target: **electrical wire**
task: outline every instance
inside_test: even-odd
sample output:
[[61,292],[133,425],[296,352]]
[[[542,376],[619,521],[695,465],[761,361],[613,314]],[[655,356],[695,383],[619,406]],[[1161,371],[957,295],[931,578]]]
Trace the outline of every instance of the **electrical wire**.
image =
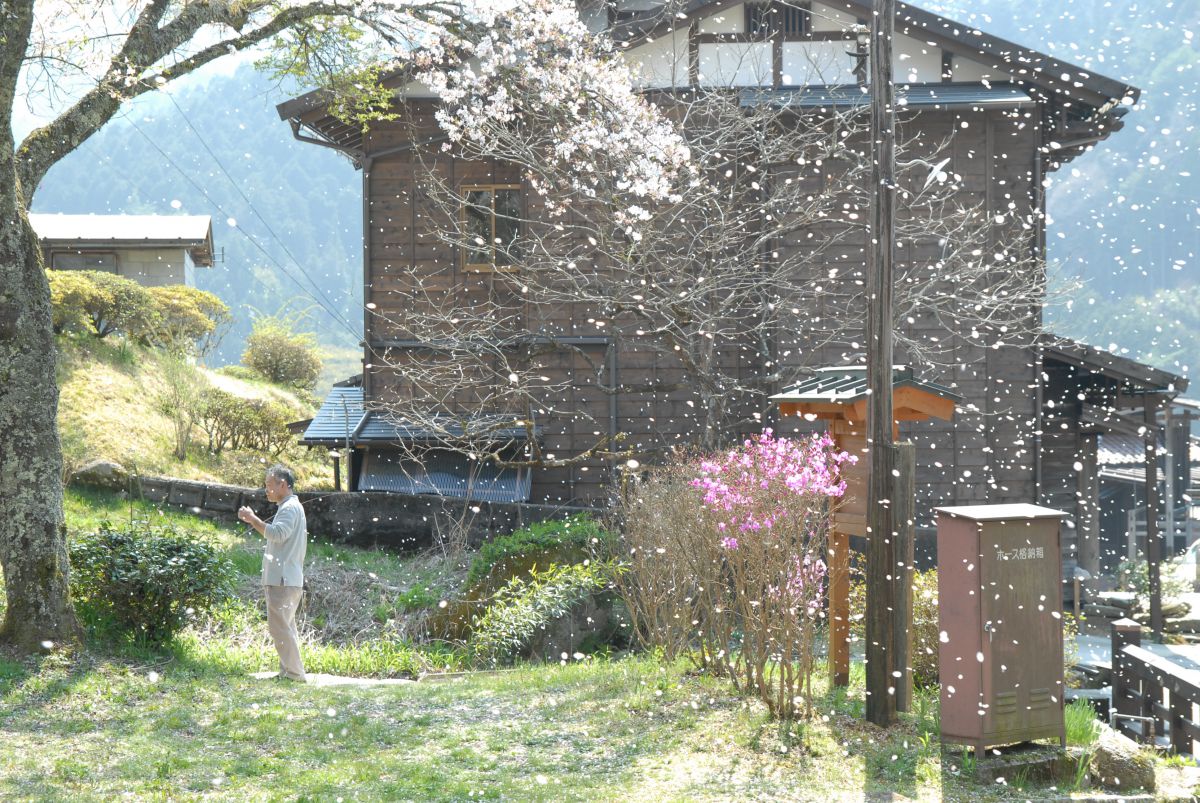
[[[261,243],[240,227],[234,227],[239,229],[249,242],[256,248],[307,296],[311,298],[337,323],[342,326],[356,339],[361,339],[362,333],[356,328],[351,326],[330,301],[316,295],[293,275],[275,256],[265,249]],[[194,188],[222,215],[228,219],[233,217],[212,197],[204,187],[197,182],[148,135],[140,127],[131,116],[126,119],[142,137]],[[297,267],[303,272],[303,268],[297,263]]]
[[[333,300],[328,297],[324,290],[310,275],[281,238],[277,235],[268,222],[258,211],[254,205],[218,157],[208,145],[198,129],[194,126],[184,110],[170,93],[164,93],[185,123],[195,136],[204,150],[216,164],[222,173],[242,199],[253,214],[260,222],[270,235],[292,261],[313,288],[333,304]],[[343,325],[349,326],[348,322],[342,319]]]

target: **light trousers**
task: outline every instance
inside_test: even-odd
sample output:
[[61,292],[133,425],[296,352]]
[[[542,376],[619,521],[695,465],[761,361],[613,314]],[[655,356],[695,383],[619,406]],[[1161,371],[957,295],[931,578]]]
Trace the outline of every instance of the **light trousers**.
[[268,629],[279,657],[280,665],[280,674],[295,680],[303,681],[306,677],[300,653],[295,617],[303,591],[302,587],[282,586],[264,586],[266,597],[268,616]]

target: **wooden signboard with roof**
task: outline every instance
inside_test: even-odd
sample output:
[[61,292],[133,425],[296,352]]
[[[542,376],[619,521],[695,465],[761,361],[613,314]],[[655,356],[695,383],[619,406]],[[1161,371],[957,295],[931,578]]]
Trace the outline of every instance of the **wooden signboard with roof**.
[[[859,457],[857,464],[842,464],[842,476],[847,485],[845,493],[834,510],[829,537],[829,650],[831,675],[834,685],[847,686],[849,677],[849,535],[867,536],[867,366],[818,368],[815,376],[772,398],[778,405],[781,416],[802,416],[809,420],[828,421],[828,430],[837,448]],[[946,387],[914,379],[911,368],[893,367],[893,437],[898,439],[898,421],[950,420],[960,398]]]

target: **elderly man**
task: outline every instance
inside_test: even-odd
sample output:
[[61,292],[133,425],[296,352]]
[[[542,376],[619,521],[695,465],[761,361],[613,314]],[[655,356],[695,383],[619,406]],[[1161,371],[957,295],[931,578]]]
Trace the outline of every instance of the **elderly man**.
[[300,682],[307,680],[300,655],[295,617],[303,589],[303,566],[306,550],[307,533],[305,512],[294,490],[294,475],[290,469],[278,464],[266,470],[265,483],[267,500],[277,505],[277,511],[271,523],[266,523],[248,507],[240,507],[237,518],[255,529],[266,541],[262,567],[262,578],[268,610],[268,627],[280,660],[279,677]]

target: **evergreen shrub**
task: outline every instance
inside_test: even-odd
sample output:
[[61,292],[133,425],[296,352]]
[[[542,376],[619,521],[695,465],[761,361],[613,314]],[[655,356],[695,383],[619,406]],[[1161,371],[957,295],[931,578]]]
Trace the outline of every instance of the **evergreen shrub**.
[[110,626],[150,643],[161,643],[169,640],[184,627],[193,613],[210,609],[231,594],[236,573],[233,565],[208,544],[197,540],[170,527],[151,527],[138,522],[121,528],[105,522],[96,531],[81,535],[70,544],[72,594],[78,609],[86,621],[102,626]]

